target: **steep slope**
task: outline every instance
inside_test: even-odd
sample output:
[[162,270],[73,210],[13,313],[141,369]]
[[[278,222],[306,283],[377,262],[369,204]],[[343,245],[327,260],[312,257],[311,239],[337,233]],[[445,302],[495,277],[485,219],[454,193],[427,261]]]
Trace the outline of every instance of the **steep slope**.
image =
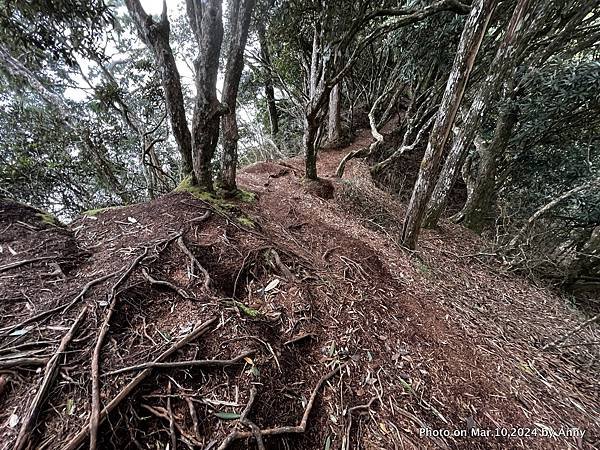
[[[100,358],[100,399],[104,407],[142,372],[140,366],[119,374],[110,372],[152,361],[203,323],[213,319],[204,334],[163,361],[198,361],[154,370],[118,404],[100,428],[100,448],[173,448],[173,436],[193,448],[257,448],[257,438],[269,449],[518,448],[597,448],[599,436],[598,347],[589,345],[542,351],[542,347],[583,321],[562,298],[548,289],[503,272],[500,264],[481,250],[485,244],[459,226],[447,225],[424,233],[419,252],[404,251],[395,241],[404,207],[372,184],[367,168],[359,161],[349,163],[344,180],[330,178],[346,150],[323,152],[318,163],[324,181],[310,184],[301,180],[301,159],[254,164],[238,175],[241,186],[257,195],[256,201],[200,199],[188,193],[173,193],[152,202],[101,212],[95,217],[83,217],[65,229],[40,222],[36,212],[1,203],[0,286],[2,315],[0,420],[3,425],[0,448],[12,448],[38,384],[59,341],[85,306],[84,321],[57,362],[60,369],[31,435],[34,448],[65,448],[68,442],[86,444],[92,393],[91,356],[111,304],[114,308]],[[598,328],[585,328],[569,344],[600,341]],[[574,428],[585,431],[585,436],[540,436],[550,430],[569,432]],[[479,437],[446,435],[477,428],[493,434]],[[8,264],[36,257],[48,257],[12,268]],[[92,280],[98,281],[80,299],[77,294]]]

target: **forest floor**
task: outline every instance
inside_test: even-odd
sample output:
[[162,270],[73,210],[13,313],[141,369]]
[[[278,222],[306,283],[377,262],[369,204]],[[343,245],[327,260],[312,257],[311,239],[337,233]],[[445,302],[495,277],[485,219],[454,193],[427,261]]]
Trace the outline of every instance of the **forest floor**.
[[[101,414],[98,448],[301,449],[537,449],[596,448],[600,447],[599,327],[587,326],[558,348],[542,349],[586,320],[567,298],[548,288],[508,272],[477,236],[457,225],[445,223],[437,230],[424,230],[417,253],[408,251],[396,243],[404,207],[374,185],[364,162],[351,160],[341,181],[332,176],[344,153],[370,141],[365,132],[348,149],[323,151],[318,162],[322,182],[304,182],[301,158],[253,164],[239,173],[239,184],[257,196],[228,201],[197,197],[186,192],[168,194],[153,201],[84,216],[63,228],[29,207],[4,201],[0,208],[0,448],[23,448],[86,448],[94,388],[98,386],[100,403],[110,414]],[[94,347],[101,348],[98,372],[92,365]],[[149,369],[140,364],[170,363]]]

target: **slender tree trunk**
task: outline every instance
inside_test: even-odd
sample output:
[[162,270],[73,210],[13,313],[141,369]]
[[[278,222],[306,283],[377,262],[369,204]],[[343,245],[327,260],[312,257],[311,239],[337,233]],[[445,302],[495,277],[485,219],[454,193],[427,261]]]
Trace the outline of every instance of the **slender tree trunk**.
[[231,21],[230,25],[231,35],[223,88],[222,101],[228,110],[223,117],[222,121],[223,143],[223,151],[221,180],[221,187],[226,191],[232,192],[237,189],[236,180],[236,175],[238,151],[238,128],[236,114],[236,106],[239,84],[244,65],[243,57],[248,35],[248,31],[255,0],[232,0],[230,4],[231,12]]
[[459,215],[463,225],[477,232],[481,232],[494,218],[497,192],[496,185],[496,172],[498,159],[504,152],[518,118],[515,108],[509,105],[501,111],[491,144],[480,146],[480,162],[476,180],[472,191]]
[[489,103],[496,92],[500,83],[505,77],[516,56],[517,44],[523,33],[525,14],[529,4],[530,0],[520,0],[515,8],[503,40],[497,51],[488,74],[478,90],[459,132],[454,141],[432,195],[432,200],[428,206],[425,222],[425,226],[432,227],[436,226],[447,204],[450,192],[457,178],[469,148],[479,129],[481,119]]
[[533,224],[537,220],[545,215],[554,208],[558,206],[562,202],[574,196],[575,195],[592,187],[596,187],[600,186],[600,178],[595,178],[584,183],[566,192],[552,200],[537,210],[527,221],[515,235],[509,244],[509,248],[514,248],[527,231]]
[[464,28],[453,65],[440,106],[421,165],[418,177],[414,187],[404,221],[402,233],[402,244],[411,249],[415,249],[426,207],[430,197],[433,185],[438,174],[444,148],[458,109],[460,105],[469,76],[488,24],[492,12],[496,4],[496,0],[478,0],[473,6]]
[[303,143],[305,151],[305,175],[308,180],[317,180],[318,178],[316,164],[317,159],[316,154],[316,144],[319,126],[318,121],[314,116],[307,115],[305,118],[304,128]]
[[193,116],[192,131],[193,167],[198,186],[202,189],[209,191],[213,191],[213,183],[211,162],[218,142],[219,135],[220,117],[225,111],[217,98],[216,88],[220,53],[223,37],[222,10],[222,0],[207,0],[200,2],[188,0],[186,4],[191,27],[195,34],[199,49],[199,54],[194,62],[195,72],[196,98]]
[[329,98],[328,134],[328,143],[335,146],[339,144],[342,136],[341,117],[341,95],[340,82],[333,87],[330,93]]
[[260,23],[258,26],[258,33],[261,56],[263,66],[264,86],[270,125],[271,135],[273,137],[277,135],[279,131],[279,123],[278,114],[275,97],[271,67],[271,59],[268,44],[265,33],[264,24]]
[[165,96],[166,107],[172,129],[182,160],[182,172],[184,176],[192,175],[192,140],[186,116],[180,78],[173,53],[169,43],[170,27],[166,7],[166,2],[163,3],[163,11],[159,22],[154,21],[152,17],[146,14],[139,0],[125,0],[126,5],[142,40],[153,52]]

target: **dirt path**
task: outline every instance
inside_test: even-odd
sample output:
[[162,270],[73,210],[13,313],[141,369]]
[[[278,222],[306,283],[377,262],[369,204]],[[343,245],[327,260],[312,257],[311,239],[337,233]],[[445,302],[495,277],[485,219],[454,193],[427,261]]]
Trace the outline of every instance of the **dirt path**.
[[[86,426],[90,409],[90,357],[100,323],[106,318],[107,297],[118,278],[146,248],[149,253],[123,282],[101,358],[101,400],[104,405],[136,374],[109,372],[152,360],[197,323],[217,317],[217,324],[205,337],[173,355],[172,360],[231,359],[250,351],[252,355],[225,369],[188,367],[155,371],[110,417],[100,430],[101,448],[162,448],[171,438],[168,409],[178,427],[174,434],[197,448],[216,448],[237,424],[254,388],[257,395],[248,415],[261,430],[299,424],[312,392],[317,396],[304,433],[265,438],[266,449],[390,449],[459,448],[469,449],[596,448],[600,429],[597,349],[584,345],[543,353],[541,347],[581,321],[562,299],[549,290],[504,272],[495,259],[479,254],[485,243],[464,229],[451,225],[424,233],[419,253],[407,252],[395,243],[404,206],[374,186],[362,161],[350,161],[343,181],[331,177],[347,149],[322,152],[318,162],[323,184],[303,182],[301,159],[256,164],[240,171],[239,182],[259,197],[253,202],[198,199],[187,193],[170,194],[150,203],[109,210],[77,221],[66,230],[42,223],[35,212],[1,205],[0,265],[32,257],[49,257],[0,274],[1,318],[0,362],[25,349],[44,359],[51,355],[68,326],[85,305],[91,312],[61,361],[60,375],[53,387],[34,435],[35,442],[59,449]],[[11,448],[25,410],[43,373],[35,367],[16,366],[0,375],[5,381],[0,397],[1,449]],[[66,314],[54,314],[18,327],[14,325],[72,300],[87,282],[115,271],[115,276],[97,285]],[[577,342],[600,340],[597,328],[583,330],[576,338]],[[550,430],[566,432],[575,428],[586,431],[585,436],[540,436]],[[194,265],[174,240],[163,241],[178,234],[198,262]],[[184,293],[150,283],[145,273],[172,284]],[[343,368],[317,390],[319,379],[336,367]],[[474,427],[493,434],[477,437],[461,435]],[[229,448],[257,448],[252,438]],[[371,142],[366,132],[353,145],[352,149]]]

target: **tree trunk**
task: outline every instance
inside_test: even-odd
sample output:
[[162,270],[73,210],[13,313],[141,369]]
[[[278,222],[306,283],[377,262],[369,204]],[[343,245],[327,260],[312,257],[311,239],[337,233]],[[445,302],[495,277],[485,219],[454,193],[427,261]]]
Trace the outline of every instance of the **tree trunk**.
[[463,210],[459,213],[463,225],[479,233],[495,218],[496,191],[496,171],[498,158],[504,153],[518,118],[516,109],[510,105],[502,109],[491,143],[480,146],[480,159],[479,168],[473,190],[468,197]]
[[238,150],[238,128],[236,114],[236,106],[239,84],[244,65],[244,52],[248,35],[248,31],[255,0],[231,0],[230,5],[231,10],[230,29],[231,35],[223,87],[222,101],[228,110],[222,120],[223,144],[223,151],[221,180],[221,187],[226,191],[232,192],[237,189],[236,180],[236,174]]
[[172,129],[182,160],[182,175],[187,176],[192,174],[192,140],[186,116],[180,78],[173,53],[169,43],[170,27],[166,9],[166,2],[163,3],[163,11],[159,22],[155,22],[152,17],[148,16],[141,5],[139,0],[125,0],[126,5],[142,40],[153,52],[165,96],[166,107]]
[[444,148],[458,109],[460,105],[468,79],[488,24],[492,12],[496,4],[496,0],[478,0],[473,6],[464,28],[452,68],[440,106],[421,165],[418,177],[414,187],[404,221],[402,233],[402,244],[411,249],[415,249],[426,207],[430,197],[433,184],[438,174]]
[[316,154],[316,144],[319,126],[317,119],[310,115],[307,115],[304,120],[304,129],[303,142],[305,153],[305,177],[310,180],[317,180],[318,178],[316,164],[317,159]]
[[328,134],[328,143],[333,146],[340,144],[342,132],[341,121],[341,95],[340,82],[333,87],[330,93],[329,98]]
[[261,56],[263,68],[264,86],[270,125],[271,135],[273,137],[278,134],[279,130],[278,110],[276,106],[271,67],[271,60],[268,45],[265,34],[264,24],[260,23],[258,26],[258,33]]
[[222,0],[207,0],[197,3],[193,0],[187,0],[187,13],[199,47],[199,54],[194,62],[195,72],[196,98],[193,116],[192,127],[193,168],[199,188],[209,191],[213,191],[213,183],[211,162],[218,142],[219,134],[220,117],[225,111],[217,98],[216,89],[220,53],[223,37],[222,10]]
[[477,92],[461,128],[454,141],[432,195],[432,200],[428,206],[425,222],[425,226],[432,227],[436,226],[447,204],[450,192],[457,178],[469,148],[478,130],[483,115],[488,105],[508,71],[516,56],[516,45],[523,33],[525,13],[531,0],[520,0],[515,8],[503,40],[498,49],[491,64],[489,72]]

